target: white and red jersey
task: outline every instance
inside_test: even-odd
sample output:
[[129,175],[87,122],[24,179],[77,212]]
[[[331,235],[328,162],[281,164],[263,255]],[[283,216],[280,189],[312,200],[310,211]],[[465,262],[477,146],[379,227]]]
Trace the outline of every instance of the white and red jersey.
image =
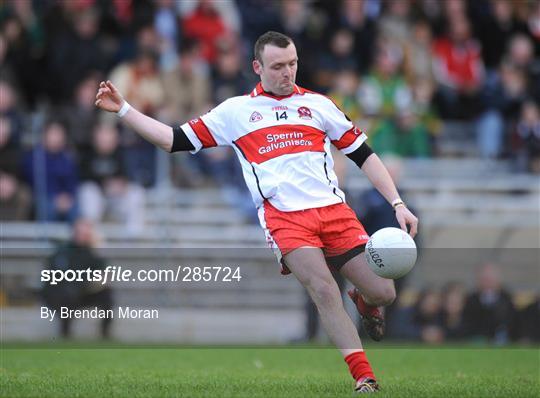
[[290,96],[278,97],[265,93],[260,82],[249,95],[233,97],[225,101],[206,114],[181,126],[195,148],[193,154],[204,148],[219,146],[232,146],[241,162],[244,178],[258,209],[266,199],[280,211],[294,211],[321,207],[344,202],[345,196],[338,186],[337,177],[333,169],[333,160],[330,149],[332,144],[345,154],[349,154],[358,148],[367,138],[326,96],[295,86],[294,92]]

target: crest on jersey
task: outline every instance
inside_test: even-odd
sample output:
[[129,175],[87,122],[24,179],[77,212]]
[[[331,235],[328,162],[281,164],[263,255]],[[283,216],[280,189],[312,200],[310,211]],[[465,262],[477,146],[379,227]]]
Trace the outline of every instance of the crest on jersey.
[[299,118],[307,120],[310,119],[312,119],[312,115],[311,110],[307,107],[303,106],[299,108],[298,109],[298,114]]
[[251,114],[249,121],[251,122],[255,122],[259,121],[263,119],[262,115],[259,112],[255,111]]

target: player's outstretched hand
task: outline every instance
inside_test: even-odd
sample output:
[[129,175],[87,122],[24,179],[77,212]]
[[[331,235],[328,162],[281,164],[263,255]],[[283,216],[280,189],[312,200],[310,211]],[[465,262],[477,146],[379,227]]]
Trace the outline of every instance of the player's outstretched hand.
[[107,80],[100,83],[98,91],[96,97],[95,105],[101,109],[110,112],[118,112],[121,108],[124,101],[123,97],[111,81]]
[[[401,229],[410,234],[410,236],[414,238],[417,233],[418,229],[418,219],[407,207],[403,206],[396,206],[396,217]],[[411,227],[409,231],[407,230],[407,226]]]

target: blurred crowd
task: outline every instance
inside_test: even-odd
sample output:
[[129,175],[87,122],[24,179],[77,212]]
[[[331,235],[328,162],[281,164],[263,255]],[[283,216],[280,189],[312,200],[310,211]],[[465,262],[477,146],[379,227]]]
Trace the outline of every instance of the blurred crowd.
[[[468,124],[479,157],[512,159],[520,171],[540,172],[540,1],[536,0],[343,0],[334,2],[301,0],[174,1],[170,0],[5,0],[0,6],[0,219],[73,221],[80,215],[92,221],[114,220],[125,223],[134,234],[143,227],[145,188],[153,187],[159,178],[157,150],[120,125],[115,117],[98,112],[93,103],[99,80],[110,78],[134,107],[173,126],[204,113],[228,97],[248,93],[258,80],[251,70],[252,48],[257,37],[268,30],[277,30],[294,38],[300,57],[298,84],[330,96],[355,123],[368,133],[372,147],[378,154],[408,157],[441,157],[437,141],[444,127],[460,121]],[[171,174],[174,183],[183,186],[219,185],[228,201],[250,205],[236,160],[228,148],[215,148],[194,157],[182,153],[172,157]]]
[[400,339],[413,339],[432,344],[439,344],[446,341],[470,340],[503,345],[514,341],[523,342],[540,342],[540,297],[523,297],[512,294],[503,286],[499,267],[491,263],[486,263],[480,267],[477,273],[475,288],[469,292],[461,282],[449,282],[441,289],[427,288],[416,297],[410,297],[406,294],[399,295],[401,302],[390,308],[389,321],[389,336]]

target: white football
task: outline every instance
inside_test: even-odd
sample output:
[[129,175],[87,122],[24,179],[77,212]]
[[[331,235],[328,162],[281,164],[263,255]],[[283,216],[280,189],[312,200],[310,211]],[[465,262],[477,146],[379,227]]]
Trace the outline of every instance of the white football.
[[398,228],[388,227],[379,230],[372,235],[366,245],[365,254],[369,265],[375,274],[388,279],[397,279],[407,274],[414,267],[417,257],[417,249],[414,241],[409,234]]

